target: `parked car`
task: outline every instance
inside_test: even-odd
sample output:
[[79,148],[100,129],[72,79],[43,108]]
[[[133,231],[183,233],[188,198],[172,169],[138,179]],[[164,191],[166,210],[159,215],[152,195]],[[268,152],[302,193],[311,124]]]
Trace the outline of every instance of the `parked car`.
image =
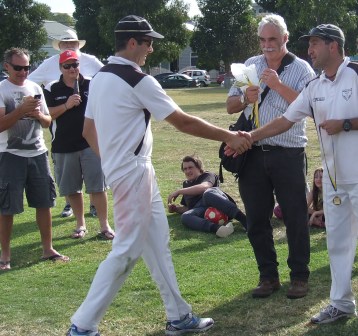
[[233,82],[235,79],[233,75],[232,75],[231,72],[227,73],[219,74],[216,80],[217,84],[219,84],[220,85],[224,80],[226,76],[229,76],[231,82]]
[[194,79],[197,79],[199,82],[201,86],[208,86],[211,82],[210,76],[206,70],[193,69],[187,70],[186,70],[181,73],[189,76]]
[[160,79],[164,78],[174,73],[170,72],[167,72],[165,73],[161,73],[154,76],[153,77],[157,79],[159,82],[159,78]]
[[168,76],[160,79],[157,81],[161,84],[162,88],[172,88],[191,87],[198,87],[200,86],[199,81],[188,76],[184,74],[172,74]]
[[0,81],[2,81],[8,78],[8,75],[4,72],[0,72]]

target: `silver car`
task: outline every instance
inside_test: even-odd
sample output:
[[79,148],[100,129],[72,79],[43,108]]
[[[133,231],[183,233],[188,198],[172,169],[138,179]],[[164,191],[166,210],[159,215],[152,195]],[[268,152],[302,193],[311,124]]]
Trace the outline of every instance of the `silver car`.
[[181,73],[189,76],[194,79],[197,79],[199,82],[201,86],[208,86],[211,82],[210,76],[206,70],[193,69],[187,70],[186,70]]

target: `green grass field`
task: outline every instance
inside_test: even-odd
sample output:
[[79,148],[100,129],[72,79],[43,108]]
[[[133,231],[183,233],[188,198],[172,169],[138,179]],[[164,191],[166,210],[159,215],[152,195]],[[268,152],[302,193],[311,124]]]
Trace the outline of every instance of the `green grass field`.
[[[309,318],[328,302],[330,286],[330,275],[325,232],[321,230],[311,230],[311,265],[310,291],[306,299],[288,300],[285,295],[288,286],[287,247],[284,227],[281,221],[273,220],[276,246],[280,265],[279,269],[283,288],[266,299],[251,299],[251,290],[258,283],[258,273],[254,256],[246,235],[238,223],[235,227],[235,233],[225,239],[218,238],[214,235],[191,231],[181,226],[179,215],[168,215],[171,232],[171,247],[179,284],[183,295],[199,315],[214,317],[216,324],[205,336],[291,336],[302,335],[349,336],[358,335],[358,319],[344,320],[325,326],[313,326],[308,324]],[[69,237],[75,225],[74,217],[62,220],[59,216],[64,204],[64,198],[58,198],[57,205],[53,210],[54,247],[62,253],[71,257],[72,261],[68,264],[40,262],[41,247],[33,208],[16,217],[12,241],[12,271],[0,273],[0,336],[23,335],[39,336],[64,335],[69,325],[71,316],[84,299],[96,270],[111,248],[111,243],[97,239],[99,226],[96,219],[86,216],[89,232],[83,240],[74,240]],[[142,261],[140,261],[107,312],[100,326],[101,336],[158,336],[164,334],[165,314],[158,291]],[[153,160],[164,202],[169,193],[180,186],[184,177],[180,169],[181,158],[185,155],[195,153],[202,157],[207,169],[218,173],[218,154],[219,143],[196,138],[180,133],[167,123],[153,121],[154,145]],[[206,88],[168,91],[169,95],[186,111],[226,128],[236,117],[227,115],[225,105],[227,91],[222,88]],[[308,121],[309,146],[307,150],[309,163],[309,183],[316,167],[321,165],[317,138],[312,121]],[[241,204],[236,183],[229,173],[225,173],[225,183],[221,186]],[[353,271],[353,285],[356,292],[358,288],[357,272],[356,267]],[[109,193],[110,222],[112,222],[112,201]],[[89,207],[87,196],[85,210]]]

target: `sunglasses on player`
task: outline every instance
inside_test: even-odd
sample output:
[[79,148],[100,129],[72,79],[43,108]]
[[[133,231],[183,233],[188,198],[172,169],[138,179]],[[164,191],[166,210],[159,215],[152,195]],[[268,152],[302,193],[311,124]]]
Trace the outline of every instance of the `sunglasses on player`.
[[153,46],[153,40],[151,39],[150,39],[139,38],[135,40],[140,44],[145,43],[147,46],[149,48]]

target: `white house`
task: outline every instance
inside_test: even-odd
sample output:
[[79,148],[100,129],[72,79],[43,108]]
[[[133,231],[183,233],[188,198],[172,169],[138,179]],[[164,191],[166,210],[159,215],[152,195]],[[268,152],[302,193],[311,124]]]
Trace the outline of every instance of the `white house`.
[[47,40],[46,44],[39,48],[47,53],[47,57],[50,57],[54,55],[59,53],[59,51],[54,49],[52,46],[52,41],[59,38],[60,36],[64,35],[67,30],[71,30],[75,32],[75,30],[67,26],[62,24],[55,21],[51,21],[45,20],[44,23],[44,27],[47,33]]

